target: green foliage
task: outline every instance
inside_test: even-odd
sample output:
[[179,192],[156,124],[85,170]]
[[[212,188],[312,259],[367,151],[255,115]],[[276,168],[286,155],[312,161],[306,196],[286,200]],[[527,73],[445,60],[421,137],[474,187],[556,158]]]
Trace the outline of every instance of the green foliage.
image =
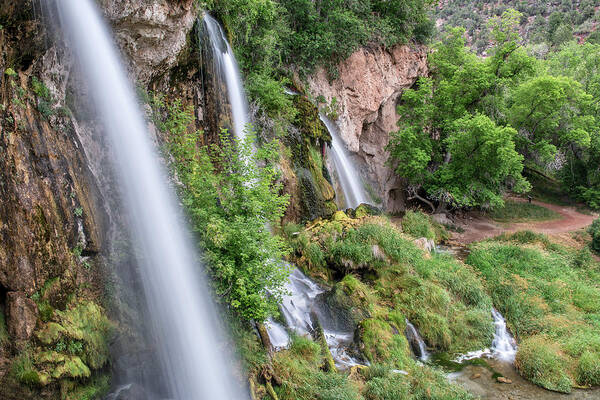
[[405,91],[398,109],[400,130],[392,135],[388,146],[392,161],[397,163],[396,172],[408,180],[412,197],[424,200],[433,208],[432,204],[421,197],[420,192],[424,192],[426,198],[437,202],[442,209],[449,204],[456,206],[502,206],[502,193],[509,189],[519,193],[529,190],[530,186],[522,176],[523,158],[516,152],[515,143],[517,132],[509,126],[501,126],[493,117],[502,113],[505,107],[501,94],[505,92],[507,87],[520,80],[531,71],[533,62],[516,43],[516,37],[511,30],[513,14],[507,13],[495,23],[492,30],[497,42],[492,58],[480,59],[465,48],[464,30],[458,28],[449,31],[430,56],[429,62],[432,73],[432,78],[421,78],[416,88]]
[[[365,347],[364,355],[372,361],[393,365],[397,368],[402,368],[406,362],[406,351],[404,338],[393,333],[404,331],[404,316],[417,326],[427,344],[433,348],[455,352],[469,351],[488,346],[493,334],[493,326],[490,312],[492,305],[479,277],[468,267],[449,257],[438,256],[428,257],[413,243],[413,239],[404,235],[383,217],[367,217],[353,219],[340,212],[330,221],[318,222],[308,230],[290,237],[291,246],[295,248],[294,261],[309,273],[322,279],[330,279],[333,271],[346,276],[334,287],[333,296],[340,312],[349,313],[349,318],[353,323],[361,320],[361,339]],[[325,259],[317,267],[312,260],[313,249],[319,248]]]
[[490,213],[490,217],[495,220],[501,222],[516,222],[539,221],[546,221],[560,218],[561,215],[545,207],[520,201],[515,201],[509,200],[504,202],[504,206],[493,209]]
[[428,239],[435,240],[435,232],[429,216],[419,211],[408,210],[402,220],[402,231],[416,238],[424,237]]
[[[594,322],[600,309],[600,292],[598,263],[583,255],[578,251],[555,244],[543,235],[530,232],[520,232],[513,235],[504,235],[492,241],[484,242],[474,245],[467,261],[481,272],[495,305],[504,316],[511,330],[521,343],[517,355],[517,366],[524,377],[539,385],[554,390],[568,392],[573,384],[583,385],[588,384],[584,379],[585,374],[577,371],[582,355],[586,350],[600,352],[600,324]],[[593,374],[594,366],[584,359],[585,370]]]
[[194,230],[198,235],[208,267],[213,277],[217,294],[234,310],[245,318],[261,321],[277,311],[277,304],[281,297],[289,268],[280,261],[287,250],[284,242],[279,236],[271,234],[267,224],[276,224],[283,215],[288,201],[288,196],[280,195],[281,184],[276,182],[279,175],[276,165],[278,144],[274,142],[253,150],[254,134],[249,134],[246,142],[236,145],[225,131],[220,137],[220,146],[201,146],[199,132],[186,130],[193,120],[193,112],[182,108],[180,103],[176,102],[162,110],[167,117],[159,120],[159,127],[168,134],[168,148],[174,160],[173,171],[182,184],[180,193],[184,205],[191,219]]
[[47,119],[54,113],[53,106],[54,101],[53,100],[50,91],[46,85],[41,81],[34,76],[33,76],[31,81],[34,94],[37,96],[37,108],[44,118]]
[[600,253],[600,219],[596,219],[592,224],[588,230],[588,231],[592,237],[591,247],[596,253]]
[[29,349],[25,349],[13,362],[12,367],[12,372],[18,381],[23,384],[29,386],[34,387],[40,384],[40,379],[38,373],[35,369],[33,364],[31,351]]

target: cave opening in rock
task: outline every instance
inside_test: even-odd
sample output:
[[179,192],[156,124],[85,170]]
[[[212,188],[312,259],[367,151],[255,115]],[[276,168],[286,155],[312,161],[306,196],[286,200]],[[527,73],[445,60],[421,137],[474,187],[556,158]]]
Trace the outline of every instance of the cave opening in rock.
[[[1,283],[0,285],[0,324],[1,324],[5,324],[6,310],[6,301],[8,290],[9,289],[5,288]],[[3,327],[0,325],[0,331]]]

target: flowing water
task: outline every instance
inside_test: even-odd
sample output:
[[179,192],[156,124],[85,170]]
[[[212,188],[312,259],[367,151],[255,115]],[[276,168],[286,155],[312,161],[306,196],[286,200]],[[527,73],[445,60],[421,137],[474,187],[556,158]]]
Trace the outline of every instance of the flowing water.
[[248,102],[245,93],[243,83],[237,62],[232,49],[222,28],[218,22],[207,13],[203,19],[204,28],[208,35],[212,50],[215,73],[219,74],[219,79],[225,83],[228,97],[231,108],[231,115],[233,122],[233,129],[238,141],[244,141],[250,121],[249,120]]
[[490,358],[494,358],[498,360],[512,364],[514,362],[518,347],[516,341],[508,331],[506,326],[506,322],[503,316],[494,308],[492,308],[492,316],[494,321],[495,331],[491,348],[488,348],[471,352],[461,355],[455,359],[455,362],[461,363],[465,361],[483,357]]
[[[318,318],[317,296],[326,291],[303,274],[297,269],[293,269],[286,287],[289,295],[285,296],[279,309],[285,321],[286,328],[299,335],[310,336],[315,332],[316,328],[314,318]],[[348,354],[348,348],[353,341],[353,331],[343,331],[328,329],[327,320],[319,321],[323,327],[323,333],[336,365],[343,369],[360,363]],[[288,332],[284,326],[270,318],[267,322],[267,329],[271,343],[276,350],[283,349],[289,345],[290,339]]]
[[424,341],[413,324],[406,319],[406,327],[405,334],[413,350],[413,352],[418,359],[422,361],[428,361],[430,357],[427,347]]
[[108,29],[102,20],[93,0],[54,0],[62,28],[68,39],[69,47],[80,66],[89,87],[89,93],[114,151],[125,209],[128,211],[135,241],[140,251],[140,272],[149,309],[159,342],[157,346],[172,398],[180,400],[206,399],[233,400],[249,398],[233,376],[233,360],[227,357],[224,331],[219,328],[218,317],[207,286],[181,218],[174,193],[169,189],[167,175],[161,166],[133,91]]
[[[369,198],[364,188],[360,175],[351,161],[349,152],[339,135],[335,123],[321,113],[320,117],[326,126],[332,138],[332,145],[330,150],[330,154],[334,164],[339,184],[343,193],[345,202],[344,205],[347,208],[354,208],[363,203],[370,203]],[[343,205],[339,204],[340,208]]]

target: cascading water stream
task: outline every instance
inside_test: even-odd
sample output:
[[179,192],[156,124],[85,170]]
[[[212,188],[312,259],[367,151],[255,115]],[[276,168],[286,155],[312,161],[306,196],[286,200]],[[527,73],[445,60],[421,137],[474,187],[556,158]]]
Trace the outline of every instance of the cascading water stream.
[[335,123],[321,113],[320,117],[326,126],[332,138],[332,144],[330,152],[341,188],[345,199],[345,207],[354,208],[363,203],[370,203],[369,198],[365,191],[360,175],[351,161],[347,150],[337,131]]
[[226,84],[227,93],[231,109],[234,133],[239,142],[243,142],[246,136],[247,130],[250,122],[249,117],[248,104],[244,89],[243,83],[236,59],[232,49],[222,28],[218,22],[207,13],[203,19],[205,30],[208,34],[209,39],[212,49],[212,54],[215,70]]
[[429,360],[430,356],[429,352],[427,351],[427,347],[424,341],[413,324],[406,319],[406,329],[405,334],[414,353],[417,358],[422,361],[426,361]]
[[171,398],[182,400],[204,399],[235,400],[250,398],[233,376],[233,360],[226,356],[227,339],[219,325],[216,309],[182,220],[175,197],[168,185],[167,175],[161,167],[133,91],[109,32],[102,20],[93,0],[54,0],[53,4],[58,11],[62,28],[68,39],[69,47],[80,64],[85,79],[89,85],[89,92],[103,126],[109,137],[116,159],[116,172],[120,180],[125,210],[129,213],[134,239],[140,251],[140,273],[152,320],[159,340],[158,347],[163,368],[168,381]]
[[492,358],[513,364],[518,348],[516,341],[512,335],[508,332],[505,319],[495,308],[492,308],[492,315],[494,322],[495,331],[491,348],[471,352],[461,355],[454,360],[459,363],[465,361],[485,357]]
[[[281,313],[284,318],[286,327],[298,335],[310,336],[316,328],[313,324],[313,320],[317,306],[316,301],[317,296],[325,292],[325,290],[301,273],[298,269],[294,269],[291,274],[286,289],[290,294],[284,298],[280,307]],[[336,365],[341,368],[347,368],[360,363],[349,355],[346,350],[353,340],[353,332],[340,332],[324,329],[323,333]],[[267,321],[267,329],[271,343],[276,350],[289,346],[290,338],[285,328],[280,324],[272,319]],[[327,321],[320,321],[322,324]]]

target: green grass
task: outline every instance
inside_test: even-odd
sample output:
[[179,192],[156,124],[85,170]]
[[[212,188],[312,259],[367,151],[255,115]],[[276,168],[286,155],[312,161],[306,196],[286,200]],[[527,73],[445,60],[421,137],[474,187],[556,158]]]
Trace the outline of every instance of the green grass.
[[506,200],[504,207],[492,210],[489,214],[491,218],[499,222],[519,222],[542,221],[546,221],[560,218],[561,216],[556,212],[545,207],[520,201]]
[[496,239],[475,244],[467,262],[480,271],[496,307],[505,317],[511,330],[520,342],[516,363],[518,370],[524,377],[545,388],[568,393],[573,385],[592,385],[598,375],[598,363],[592,362],[593,358],[600,359],[600,264],[592,259],[588,254],[553,243],[543,235],[530,232],[520,232],[513,235],[504,235]]
[[[352,319],[356,320],[358,314],[371,318],[360,323],[360,330],[365,348],[365,356],[373,362],[389,363],[396,368],[402,368],[401,345],[390,332],[404,331],[404,317],[408,318],[419,329],[427,344],[439,351],[462,352],[488,347],[493,335],[493,326],[490,312],[492,303],[483,286],[481,279],[471,268],[449,256],[426,254],[413,243],[413,238],[401,232],[384,217],[368,217],[360,219],[341,218],[341,214],[332,221],[322,221],[297,235],[290,237],[291,247],[295,249],[293,261],[313,277],[326,280],[333,286],[337,304],[352,307]],[[427,222],[427,227],[433,231],[426,215],[418,215],[419,220]],[[333,277],[344,278],[337,282]],[[379,337],[379,342],[369,339]]]

